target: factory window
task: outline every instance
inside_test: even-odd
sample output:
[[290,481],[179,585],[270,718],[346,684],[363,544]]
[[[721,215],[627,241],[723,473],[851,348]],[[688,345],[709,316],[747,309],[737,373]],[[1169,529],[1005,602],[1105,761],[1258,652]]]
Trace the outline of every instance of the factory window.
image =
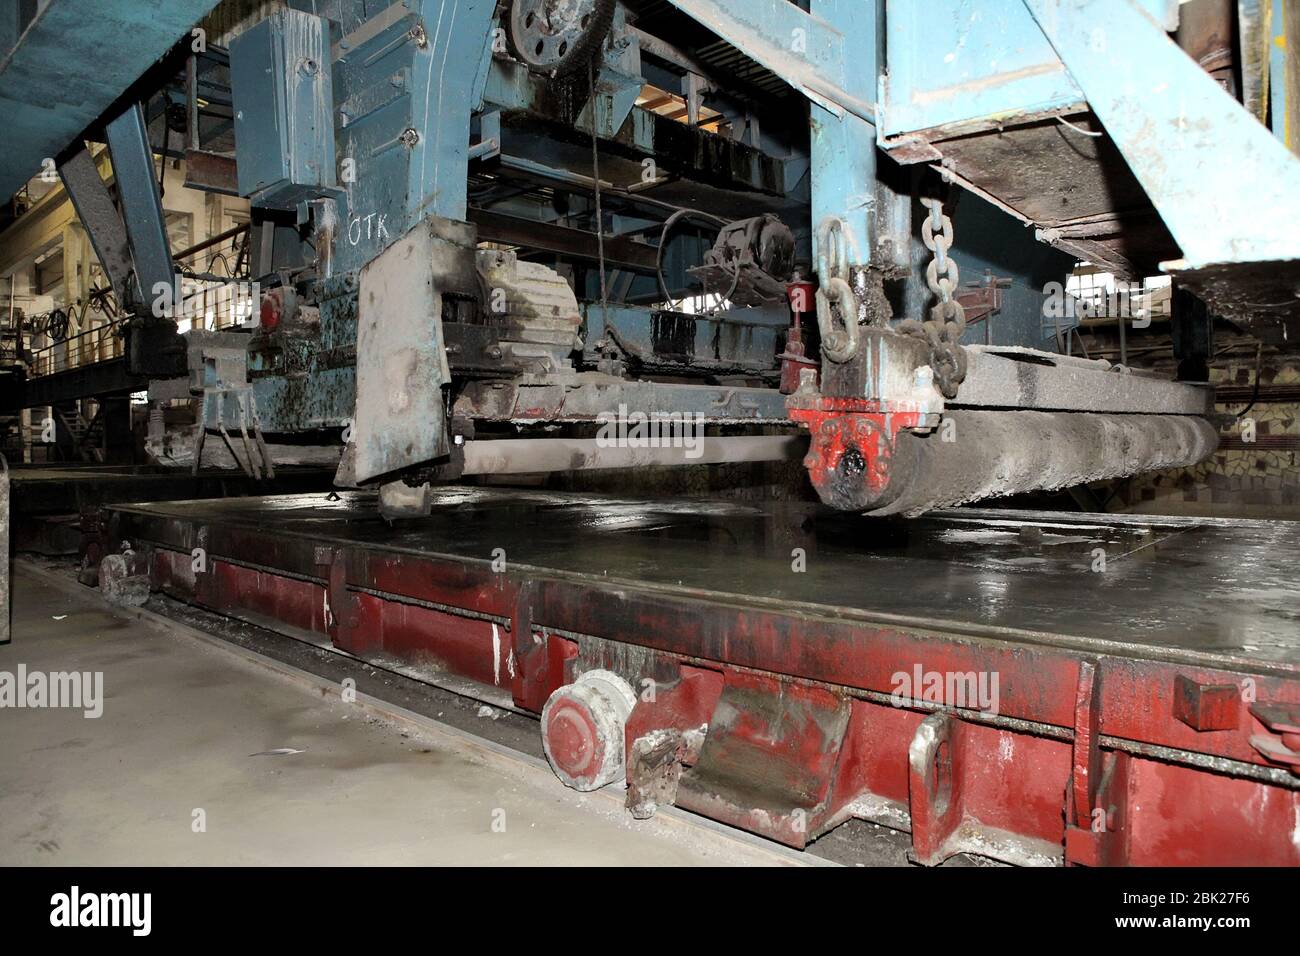
[[1087,262],[1080,264],[1066,280],[1065,293],[1075,301],[1074,314],[1099,319],[1126,317],[1137,319],[1168,317],[1171,281],[1169,276],[1152,276],[1139,279],[1122,279]]

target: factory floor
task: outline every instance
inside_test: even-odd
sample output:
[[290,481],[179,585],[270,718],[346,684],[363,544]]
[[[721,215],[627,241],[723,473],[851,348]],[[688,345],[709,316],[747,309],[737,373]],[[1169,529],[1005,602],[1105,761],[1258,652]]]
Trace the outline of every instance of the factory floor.
[[546,768],[486,751],[470,739],[384,719],[209,642],[112,610],[94,591],[78,592],[19,565],[14,576],[13,643],[0,646],[0,673],[102,672],[102,717],[86,717],[82,709],[0,708],[0,865],[342,864],[403,865],[768,865],[791,860],[786,852],[663,813],[641,824],[622,811],[617,793],[579,794],[562,787]]

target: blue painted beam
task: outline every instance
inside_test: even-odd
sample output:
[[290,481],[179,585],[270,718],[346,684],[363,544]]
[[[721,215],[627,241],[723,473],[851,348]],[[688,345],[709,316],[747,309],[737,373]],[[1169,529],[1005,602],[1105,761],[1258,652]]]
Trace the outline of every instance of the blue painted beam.
[[1289,109],[1287,94],[1286,69],[1288,57],[1300,56],[1299,51],[1288,51],[1286,44],[1288,15],[1300,15],[1300,11],[1290,4],[1290,11],[1286,0],[1272,0],[1271,33],[1269,47],[1269,70],[1270,120],[1274,135],[1294,152],[1300,152],[1300,130],[1288,129]]
[[9,51],[0,53],[0,113],[5,123],[5,148],[0,153],[0,196],[9,197],[41,169],[43,159],[56,157],[112,104],[118,97],[216,5],[216,0],[50,0]]
[[[938,128],[989,125],[1043,112],[1082,108],[1085,96],[1023,4],[1009,0],[991,3],[986,0],[888,0],[886,18],[887,78],[882,96],[880,130],[882,145],[911,133]],[[1177,25],[1174,0],[1139,0],[1140,4],[1168,30]]]
[[1015,114],[1063,108],[1083,102],[1083,95],[1022,3],[990,3],[973,0],[917,3],[912,0],[891,0],[887,5],[888,76],[882,104],[881,139],[939,127],[991,120]]
[[1082,92],[1182,249],[1183,260],[1167,266],[1182,272],[1213,265],[1300,259],[1300,232],[1292,224],[1300,220],[1300,160],[1171,40],[1159,23],[1134,0],[1023,0]]
[[467,177],[472,112],[481,106],[490,65],[494,0],[405,0],[382,9],[335,44],[333,70],[335,113],[339,117],[337,158],[356,164],[354,181],[344,181],[344,194],[337,202],[340,229],[336,233],[334,267],[339,273],[362,267],[428,215],[463,221],[467,208]]
[[850,56],[845,34],[821,17],[804,11],[788,0],[669,0],[678,8],[777,75],[818,105],[837,117],[847,112],[870,124],[875,122],[874,73],[870,73],[870,94],[866,96],[855,94],[847,77],[862,75],[864,66]]

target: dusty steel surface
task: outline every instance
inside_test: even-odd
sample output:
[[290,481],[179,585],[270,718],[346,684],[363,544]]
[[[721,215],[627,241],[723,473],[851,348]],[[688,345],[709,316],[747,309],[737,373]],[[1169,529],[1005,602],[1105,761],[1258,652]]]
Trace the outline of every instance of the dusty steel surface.
[[[776,603],[782,607],[890,617],[964,633],[1102,649],[1109,653],[1153,654],[1279,666],[1284,672],[1300,672],[1300,585],[1292,571],[1300,560],[1300,524],[1243,520],[1067,514],[965,509],[904,521],[863,518],[803,505],[754,505],[687,499],[655,501],[569,494],[446,487],[434,489],[431,516],[389,526],[377,516],[373,496],[348,492],[335,501],[312,495],[114,506],[117,513],[181,519],[188,523],[273,529],[276,536],[308,538],[322,547],[335,543],[490,561],[499,547],[512,570],[522,565],[595,578],[608,585],[623,580],[697,594]],[[806,571],[792,570],[796,548],[806,554]]]
[[451,381],[439,319],[443,312],[445,298],[459,293],[471,298],[477,293],[472,227],[433,217],[418,225],[363,268],[360,280],[357,344],[357,394],[355,415],[356,481],[364,482],[382,474],[447,454],[447,442],[441,386]]
[[1029,349],[967,346],[968,370],[953,404],[960,407],[984,407],[1105,412],[1204,415],[1213,411],[1214,391],[1208,386],[1172,381],[1155,374],[1124,370],[1103,360],[1091,361]]
[[807,442],[803,435],[787,435],[707,437],[696,440],[689,449],[665,443],[663,447],[617,447],[597,439],[564,438],[483,440],[464,442],[464,475],[529,474],[543,472],[715,464],[734,464],[748,462],[800,460],[806,452]]
[[[946,413],[945,422],[952,430],[945,441],[944,433],[921,435],[911,431],[900,432],[888,454],[885,487],[864,492],[852,460],[839,459],[826,486],[816,485],[824,500],[837,505],[844,499],[876,514],[916,514],[988,498],[1038,490],[1053,490],[1155,470],[1193,466],[1212,454],[1217,445],[1217,429],[1203,418],[1183,415],[1124,415],[1022,411],[957,410]],[[831,464],[815,438],[813,448],[823,452],[814,460],[819,467]],[[810,467],[814,482],[829,477]],[[862,444],[855,438],[843,444],[849,449]]]

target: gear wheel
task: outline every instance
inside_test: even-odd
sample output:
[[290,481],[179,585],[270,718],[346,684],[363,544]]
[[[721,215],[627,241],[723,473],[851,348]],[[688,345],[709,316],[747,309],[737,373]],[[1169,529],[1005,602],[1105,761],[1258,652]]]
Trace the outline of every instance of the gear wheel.
[[47,330],[50,337],[56,342],[63,342],[67,337],[69,326],[69,315],[61,309],[56,309],[50,314]]
[[567,75],[583,68],[598,51],[610,29],[615,11],[615,0],[514,0],[506,17],[507,35],[513,54],[531,69],[555,76]]

